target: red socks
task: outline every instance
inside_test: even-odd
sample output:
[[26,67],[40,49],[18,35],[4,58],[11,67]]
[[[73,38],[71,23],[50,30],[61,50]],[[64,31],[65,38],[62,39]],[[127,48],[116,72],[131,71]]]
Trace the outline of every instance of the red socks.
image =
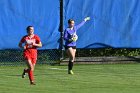
[[30,70],[28,72],[30,82],[33,82],[34,80],[33,72],[34,71]]
[[25,73],[29,73],[28,74],[30,82],[33,82],[34,80],[33,71],[29,69],[24,69]]

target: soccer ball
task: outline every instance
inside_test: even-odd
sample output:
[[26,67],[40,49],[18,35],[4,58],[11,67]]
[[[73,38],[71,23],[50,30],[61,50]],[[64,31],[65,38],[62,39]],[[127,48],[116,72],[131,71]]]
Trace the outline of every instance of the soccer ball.
[[78,38],[79,37],[75,34],[72,35],[72,39],[75,43],[76,42]]

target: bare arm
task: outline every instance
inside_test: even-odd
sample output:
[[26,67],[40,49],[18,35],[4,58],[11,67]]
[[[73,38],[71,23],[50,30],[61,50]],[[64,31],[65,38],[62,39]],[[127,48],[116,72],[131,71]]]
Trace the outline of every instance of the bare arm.
[[26,46],[22,46],[22,42],[20,42],[18,46],[23,49],[26,49]]
[[42,47],[42,43],[40,41],[38,44],[34,43],[33,46],[40,47]]

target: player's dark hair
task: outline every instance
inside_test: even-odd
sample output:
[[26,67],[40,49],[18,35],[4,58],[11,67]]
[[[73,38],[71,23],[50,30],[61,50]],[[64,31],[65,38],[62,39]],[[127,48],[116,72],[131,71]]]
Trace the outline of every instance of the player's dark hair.
[[69,25],[72,21],[75,21],[73,19],[69,19],[68,22]]
[[28,31],[29,31],[31,27],[32,27],[34,26],[29,26],[25,29]]

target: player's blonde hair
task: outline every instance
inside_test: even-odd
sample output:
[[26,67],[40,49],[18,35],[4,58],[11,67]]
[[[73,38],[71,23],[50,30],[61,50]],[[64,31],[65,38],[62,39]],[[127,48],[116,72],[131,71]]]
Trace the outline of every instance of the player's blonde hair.
[[69,19],[68,22],[69,25],[72,21],[75,21],[73,19]]

